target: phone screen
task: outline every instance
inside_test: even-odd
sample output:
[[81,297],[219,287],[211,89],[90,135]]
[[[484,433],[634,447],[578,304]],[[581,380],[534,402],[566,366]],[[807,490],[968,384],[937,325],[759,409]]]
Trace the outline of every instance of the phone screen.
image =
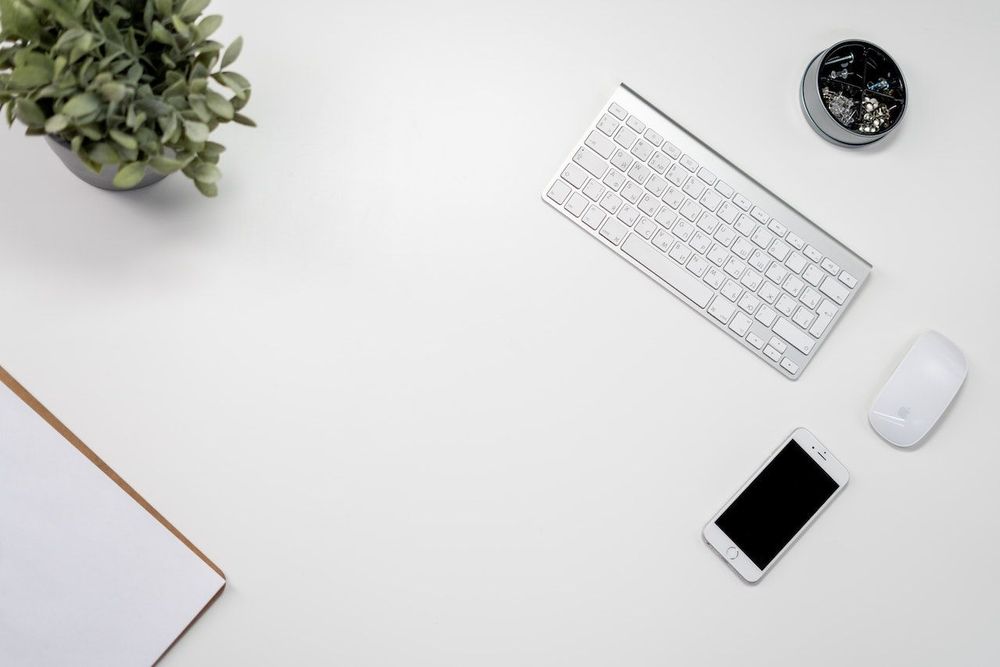
[[791,440],[781,450],[720,516],[715,523],[756,566],[763,570],[838,489],[839,485],[795,440]]

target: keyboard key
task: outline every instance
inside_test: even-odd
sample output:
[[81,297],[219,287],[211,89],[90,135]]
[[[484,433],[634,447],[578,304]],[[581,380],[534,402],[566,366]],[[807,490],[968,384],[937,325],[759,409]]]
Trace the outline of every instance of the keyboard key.
[[706,185],[695,177],[690,177],[682,189],[687,194],[693,199],[698,199],[707,187]]
[[788,233],[786,237],[786,241],[797,250],[803,250],[805,244],[803,240],[798,236],[793,233]]
[[754,251],[754,252],[749,259],[749,264],[755,268],[759,272],[764,273],[770,265],[772,260],[764,251],[759,249]]
[[752,241],[762,249],[766,249],[774,239],[774,237],[765,227],[761,226],[756,228],[750,237]]
[[603,226],[600,231],[601,235],[614,245],[619,245],[628,232],[628,228],[618,220],[614,219],[609,219]]
[[780,353],[769,345],[764,348],[764,354],[777,363],[782,358]]
[[824,300],[822,304],[817,308],[817,312],[821,315],[835,316],[838,310],[837,306],[832,302],[828,300]]
[[628,112],[623,108],[619,105],[615,103],[611,103],[609,107],[609,112],[619,120],[624,121],[628,116]]
[[781,294],[780,290],[772,282],[764,282],[758,291],[758,295],[765,301],[770,304],[773,304]]
[[657,228],[655,224],[646,217],[642,217],[635,225],[634,230],[639,235],[648,240]]
[[710,238],[698,230],[689,241],[689,245],[697,252],[704,255],[712,245]]
[[751,318],[741,312],[737,312],[729,324],[729,328],[742,337],[746,335],[750,328],[753,322]]
[[664,229],[659,229],[652,240],[653,245],[660,249],[661,251],[666,252],[674,242],[674,238]]
[[622,148],[629,149],[637,139],[637,134],[627,127],[621,127],[615,135],[615,142],[622,146]]
[[579,193],[574,192],[566,203],[564,208],[575,217],[579,217],[586,209],[589,203],[586,197]]
[[807,266],[807,261],[804,256],[798,253],[791,253],[785,261],[786,267],[790,269],[793,273],[798,274]]
[[742,292],[742,289],[733,281],[727,279],[721,290],[721,292],[726,298],[735,303]]
[[671,160],[664,154],[660,152],[656,152],[650,159],[648,164],[656,173],[661,174],[671,165]]
[[637,133],[641,134],[645,131],[646,127],[645,123],[640,120],[634,116],[630,116],[627,121],[626,124]]
[[709,265],[705,259],[699,255],[693,255],[688,262],[686,267],[690,272],[699,277],[701,277],[706,271]]
[[570,194],[571,188],[564,182],[560,180],[556,180],[547,192],[547,197],[558,204],[562,204]]
[[765,274],[770,280],[777,284],[782,284],[789,274],[788,270],[781,265],[774,262],[767,270]]
[[623,172],[627,171],[629,167],[634,161],[628,152],[622,149],[617,149],[610,160],[613,166]]
[[585,145],[595,151],[597,154],[606,159],[610,158],[615,151],[615,147],[613,142],[602,134],[592,131],[586,140]]
[[583,189],[582,191],[587,197],[593,201],[598,201],[607,189],[597,180],[591,179]]
[[751,216],[755,219],[762,224],[767,224],[770,218],[769,218],[768,214],[758,207],[755,206],[751,211]]
[[735,279],[739,279],[748,266],[734,257],[731,257],[724,267],[725,272]]
[[690,258],[692,252],[685,244],[677,243],[673,245],[667,255],[682,265]]
[[844,270],[839,276],[839,280],[845,284],[848,287],[852,289],[855,288],[858,282],[856,278],[851,274]]
[[623,203],[622,198],[613,193],[607,193],[601,201],[600,206],[613,215]]
[[809,330],[809,333],[816,338],[820,338],[826,330],[832,321],[833,317],[830,315],[819,315]]
[[738,306],[752,316],[761,305],[761,300],[749,292],[746,292],[739,301]]
[[685,198],[682,192],[670,186],[661,198],[667,205],[676,210],[684,200],[685,202]]
[[741,279],[741,284],[748,288],[750,291],[756,291],[763,281],[763,279],[761,275],[751,270],[748,270]]
[[799,370],[799,366],[792,361],[787,357],[782,359],[780,363],[781,368],[782,368],[790,374],[793,375]]
[[808,329],[815,319],[816,315],[805,307],[800,307],[793,316],[792,319],[797,325],[804,329]]
[[796,300],[787,294],[782,294],[775,304],[775,308],[785,316],[791,316],[797,305]]
[[716,181],[715,188],[723,197],[729,199],[735,194],[735,190],[729,185],[723,181]]
[[764,340],[754,333],[750,332],[746,337],[747,342],[756,349],[761,350],[764,345]]
[[575,164],[570,163],[566,165],[561,175],[562,178],[578,189],[584,185],[588,179],[587,173]]
[[628,172],[629,177],[640,184],[644,183],[649,178],[651,171],[646,165],[640,162],[635,162]]
[[777,313],[767,306],[763,306],[756,312],[755,318],[769,328],[777,317]]
[[604,179],[604,183],[611,189],[616,191],[622,186],[625,181],[624,175],[616,170],[610,169]]
[[732,247],[732,252],[742,259],[747,261],[754,251],[754,246],[746,238],[738,238]]
[[609,114],[604,114],[597,124],[597,128],[607,136],[612,136],[615,130],[619,127],[620,123]]
[[641,187],[630,181],[621,188],[621,196],[631,203],[636,204],[645,193]]
[[704,277],[704,280],[715,289],[719,289],[726,280],[724,275],[718,268],[712,267],[707,272]]
[[661,206],[658,198],[646,192],[638,204],[638,208],[647,215],[654,215]]
[[768,228],[779,237],[784,237],[788,231],[786,227],[775,219],[772,219],[768,224]]
[[702,196],[700,200],[703,206],[707,208],[708,210],[713,211],[724,201],[721,195],[713,190],[707,190]]
[[654,149],[654,147],[643,139],[639,139],[633,147],[631,151],[633,155],[634,155],[644,162],[649,159]]
[[819,263],[822,261],[823,257],[821,253],[811,245],[808,245],[804,250],[805,255],[814,263]]
[[674,160],[678,159],[682,155],[682,151],[677,147],[668,141],[663,144],[662,150]]
[[805,280],[814,287],[818,285],[825,276],[824,272],[819,267],[814,264],[808,266],[802,275]]
[[668,229],[673,224],[678,215],[667,207],[661,207],[654,218],[656,222]]
[[622,249],[626,254],[701,308],[705,308],[708,304],[714,293],[708,286],[692,276],[682,268],[658,253],[638,237],[631,235],[624,242]]
[[685,154],[679,159],[679,163],[686,169],[691,172],[694,172],[698,170],[699,166],[698,162],[690,156]]
[[775,336],[770,339],[769,345],[775,349],[779,352],[783,354],[787,351],[787,345],[784,341],[779,338]]
[[727,324],[736,310],[736,306],[730,301],[725,298],[720,294],[712,302],[708,309],[709,313],[723,324]]
[[680,210],[681,215],[693,222],[696,220],[703,209],[695,202],[687,198],[682,204]]
[[646,183],[645,188],[651,192],[657,198],[663,194],[668,186],[666,181],[656,175],[652,175]]
[[688,174],[679,163],[673,163],[671,167],[667,170],[666,175],[667,180],[679,187],[682,185],[687,178]]
[[591,174],[598,178],[602,178],[608,169],[607,163],[591,150],[581,147],[574,156],[573,160]]
[[734,195],[733,200],[736,205],[744,211],[749,211],[752,206],[752,202],[741,194],[738,193]]
[[794,297],[798,297],[804,286],[803,282],[795,276],[790,276],[783,285],[783,289]]
[[735,229],[745,236],[749,236],[758,226],[748,217],[744,215],[741,215],[734,225]]
[[714,236],[718,242],[727,247],[731,246],[733,242],[737,237],[737,236],[733,229],[727,225],[720,225]]
[[740,214],[739,208],[727,201],[722,204],[717,212],[718,216],[729,224],[733,224]]
[[699,228],[705,231],[709,235],[713,234],[721,222],[716,217],[706,212],[701,215],[697,224]]
[[768,253],[778,261],[783,261],[787,256],[791,250],[791,247],[779,240],[774,242],[768,249]]
[[728,258],[729,255],[725,248],[717,244],[711,248],[707,254],[707,258],[715,265],[721,267]]
[[663,137],[650,128],[645,131],[644,136],[649,142],[655,146],[659,147],[663,141]]
[[710,171],[706,168],[702,167],[698,172],[698,177],[710,186],[715,184],[717,178],[715,174]]
[[821,263],[822,268],[832,275],[836,276],[840,271],[840,267],[834,262],[828,258],[824,258]]
[[772,326],[772,331],[790,344],[804,354],[810,354],[816,342],[808,335],[786,319],[781,318]]
[[799,297],[800,301],[806,305],[809,308],[814,310],[822,299],[821,295],[812,288],[807,288]]
[[686,242],[688,241],[694,231],[694,227],[686,220],[680,220],[673,228],[672,233]]
[[624,206],[618,211],[617,218],[620,220],[627,226],[632,226],[639,217],[639,213],[634,209],[628,206]]
[[606,218],[606,214],[596,206],[591,206],[582,217],[582,221],[590,227],[591,229],[596,230],[604,220]]
[[830,276],[824,281],[820,287],[820,291],[839,305],[843,305],[849,294],[849,289],[841,283],[835,277]]

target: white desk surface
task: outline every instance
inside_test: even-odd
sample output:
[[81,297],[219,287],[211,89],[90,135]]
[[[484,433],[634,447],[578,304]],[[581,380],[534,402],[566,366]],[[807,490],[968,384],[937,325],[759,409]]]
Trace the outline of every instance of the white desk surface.
[[[995,416],[1000,379],[997,187],[1000,145],[995,78],[1000,7],[994,2],[681,3],[677,2],[335,3],[310,0],[291,6],[216,0],[226,35],[248,39],[240,68],[254,82],[256,130],[226,129],[222,196],[205,201],[179,176],[145,192],[111,195],[76,182],[41,141],[0,131],[4,170],[0,188],[0,362],[226,571],[230,588],[162,663],[166,665],[889,665],[984,665],[998,663],[1000,455]],[[541,188],[618,82],[623,80],[876,265],[871,280],[798,384],[785,380],[541,202]],[[787,433],[800,424],[813,430],[854,475],[848,489],[759,587],[746,586],[700,541],[700,527]],[[849,152],[822,141],[806,124],[797,105],[798,79],[811,56],[852,35],[886,46],[903,68],[912,99],[898,134],[872,150]],[[957,340],[970,361],[971,374],[954,407],[924,447],[898,452],[878,439],[865,422],[868,403],[915,336],[930,327]]]

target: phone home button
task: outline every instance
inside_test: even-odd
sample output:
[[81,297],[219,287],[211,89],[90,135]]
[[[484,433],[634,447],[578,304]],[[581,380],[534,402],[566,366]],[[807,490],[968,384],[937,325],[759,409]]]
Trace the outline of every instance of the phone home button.
[[730,546],[726,551],[727,558],[731,560],[735,560],[739,555],[739,550],[735,547]]

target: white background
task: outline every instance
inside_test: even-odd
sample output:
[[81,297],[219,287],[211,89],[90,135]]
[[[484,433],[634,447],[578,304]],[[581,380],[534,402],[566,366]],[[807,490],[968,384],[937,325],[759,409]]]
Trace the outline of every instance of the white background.
[[[226,39],[244,33],[248,43],[238,69],[253,80],[256,129],[226,128],[221,197],[206,201],[181,177],[132,195],[102,193],[74,180],[41,140],[0,132],[4,170],[0,188],[0,362],[228,573],[229,590],[168,656],[163,665],[985,665],[1000,662],[997,511],[998,277],[996,66],[1000,10],[995,2],[761,2],[252,3],[216,0]],[[620,80],[631,86],[874,264],[876,272],[800,381],[790,383],[544,204],[539,192]],[[700,541],[700,527],[786,435],[799,424],[812,430],[854,474],[848,489],[759,587],[746,586]],[[815,53],[846,37],[867,38],[889,49],[905,73],[912,101],[897,135],[868,151],[839,150],[812,133],[797,107],[798,78]],[[925,446],[896,451],[873,434],[864,417],[871,398],[918,333],[937,328],[964,349],[972,370],[958,401]]]

